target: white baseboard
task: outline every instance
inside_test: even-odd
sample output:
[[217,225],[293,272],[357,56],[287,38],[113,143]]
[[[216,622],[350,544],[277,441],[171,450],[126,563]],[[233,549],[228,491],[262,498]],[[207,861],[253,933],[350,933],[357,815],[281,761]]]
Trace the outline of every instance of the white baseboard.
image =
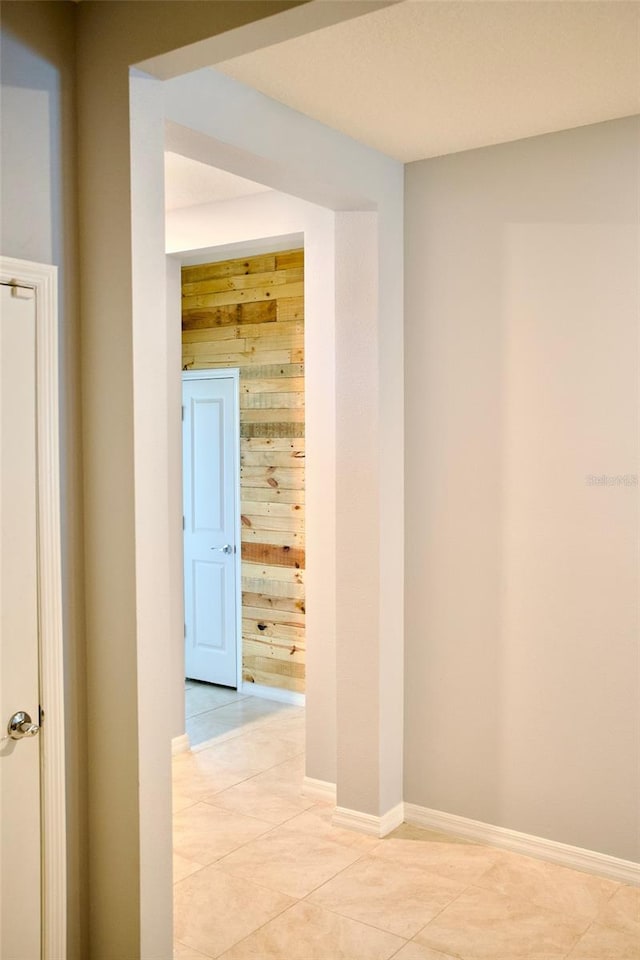
[[640,886],[640,864],[585,849],[496,826],[412,804],[405,803],[404,817],[407,823],[502,848],[524,855],[552,862],[577,870],[584,871],[628,884]]
[[187,732],[181,735],[173,738],[171,742],[171,752],[173,756],[190,750],[190,742]]
[[302,793],[307,798],[323,802],[336,803],[336,785],[333,783],[305,776],[303,780]]
[[305,695],[298,692],[269,687],[269,686],[242,681],[240,692],[246,695],[250,695],[291,705],[300,706],[305,706]]
[[385,836],[404,822],[404,804],[401,802],[382,816],[372,815],[341,807],[336,807],[332,820],[335,826],[354,830],[362,833],[380,838]]

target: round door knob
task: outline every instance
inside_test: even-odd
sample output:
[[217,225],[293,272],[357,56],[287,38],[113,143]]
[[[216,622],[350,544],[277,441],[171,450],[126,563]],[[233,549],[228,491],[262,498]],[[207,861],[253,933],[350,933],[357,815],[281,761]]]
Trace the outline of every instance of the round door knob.
[[11,739],[18,740],[27,737],[32,737],[38,734],[40,728],[38,724],[32,722],[30,715],[23,711],[18,711],[10,718],[7,729],[8,734]]

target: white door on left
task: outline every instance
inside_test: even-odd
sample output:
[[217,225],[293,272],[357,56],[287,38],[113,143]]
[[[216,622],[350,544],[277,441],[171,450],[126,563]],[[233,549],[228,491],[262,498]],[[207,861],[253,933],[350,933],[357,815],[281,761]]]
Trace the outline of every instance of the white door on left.
[[[0,291],[0,456],[1,477],[0,498],[1,545],[0,550],[0,797],[0,954],[3,960],[39,960],[41,953],[40,737],[34,729],[39,720],[37,498],[36,475],[36,321],[35,298],[30,290],[2,285]],[[15,717],[12,739],[7,728],[11,717],[22,712],[30,717]]]

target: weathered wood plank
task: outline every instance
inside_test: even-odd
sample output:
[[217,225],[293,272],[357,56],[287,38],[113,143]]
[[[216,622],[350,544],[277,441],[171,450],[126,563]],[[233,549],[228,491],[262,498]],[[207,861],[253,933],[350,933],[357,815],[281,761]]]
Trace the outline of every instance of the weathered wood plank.
[[264,657],[252,657],[247,666],[243,668],[242,679],[247,683],[258,683],[264,687],[275,687],[279,689],[290,690],[294,693],[304,693],[305,683],[305,669],[303,663],[289,664],[283,664],[291,669],[295,668],[298,671],[295,676],[291,675],[280,676],[274,672],[283,662],[279,660],[271,663]]
[[[299,520],[296,525],[300,528],[296,530],[286,529],[266,529],[259,527],[241,525],[241,539],[243,543],[255,543],[304,548],[305,544],[304,530],[300,529],[302,525]],[[294,524],[295,520],[280,518],[265,518],[271,523],[276,522]],[[252,518],[256,521],[260,518]]]
[[295,451],[305,451],[305,438],[241,438],[241,448],[242,452],[270,451],[269,450],[278,452]]
[[[304,324],[299,321],[289,321],[281,323],[252,323],[241,325],[239,335],[250,339],[255,338],[266,339],[270,341],[272,338],[289,337],[297,336],[301,338],[300,346],[304,346]],[[219,336],[222,331],[214,331]]]
[[303,508],[305,500],[305,493],[304,489],[297,490],[289,489],[276,489],[255,487],[251,487],[244,485],[242,492],[242,504],[246,501],[252,503],[261,502],[259,503],[270,502],[276,504],[282,503],[293,504],[300,504]]
[[245,466],[277,466],[293,468],[304,467],[305,461],[305,452],[297,450],[281,451],[283,452],[271,450],[263,451],[241,450],[241,464]]
[[[270,272],[276,269],[276,254],[267,254],[249,258],[239,258],[206,264],[188,265],[182,267],[182,282],[186,283],[200,280],[254,273]],[[289,266],[299,266],[297,262],[292,262]]]
[[[268,671],[285,676],[303,678],[305,667],[304,663],[296,662],[295,658],[279,659],[270,659],[264,655],[260,656],[252,655],[246,657],[246,668],[251,674],[255,678],[255,682],[262,683],[262,680],[258,679],[262,671],[270,670]],[[262,676],[266,675],[262,672]],[[274,685],[272,677],[272,685]]]
[[260,409],[244,408],[242,414],[242,422],[246,425],[254,423],[272,423],[276,422],[289,423],[304,423],[305,417],[305,413],[304,409],[296,408],[274,408]]
[[286,393],[241,393],[240,400],[240,406],[241,410],[256,409],[300,409],[304,408],[304,393],[284,392]]
[[219,355],[218,359],[213,360],[200,357],[196,358],[190,350],[190,345],[185,345],[183,352],[183,369],[205,369],[218,366],[235,366],[244,367],[259,363],[266,358],[271,362],[287,364],[291,362],[296,362],[295,358],[301,354],[301,350],[276,350],[259,353],[251,351],[227,353]]
[[[214,343],[227,342],[231,345],[235,339],[241,338],[248,339],[254,347],[256,339],[262,342],[268,341],[263,349],[272,349],[271,339],[280,341],[290,337],[299,337],[298,346],[304,346],[304,325],[299,322],[293,322],[277,323],[273,321],[266,321],[261,323],[233,323],[207,328],[189,329],[183,330],[182,338],[183,344],[196,344],[200,347],[207,343]],[[279,341],[274,347],[280,346]]]
[[222,305],[253,302],[273,299],[277,288],[278,296],[291,297],[299,297],[304,295],[304,282],[292,282],[276,288],[262,286],[246,290],[228,291],[216,293],[188,296],[183,299],[183,307],[187,310],[216,307]]
[[255,379],[241,378],[240,392],[245,394],[258,393],[276,393],[295,392],[304,393],[304,378],[300,377],[287,377],[289,378]]
[[257,521],[269,517],[273,519],[291,519],[293,520],[304,519],[304,505],[296,500],[296,502],[287,503],[268,501],[249,500],[243,496],[242,505],[242,515],[247,515],[247,517],[255,517]]
[[277,322],[298,321],[304,321],[304,297],[280,297],[277,301]]
[[242,560],[241,566],[243,578],[254,579],[259,579],[271,581],[285,581],[290,587],[304,584],[305,574],[304,570],[300,568],[255,562]]
[[211,308],[193,309],[182,309],[182,331],[191,333],[201,330],[214,330],[236,325],[252,325],[258,323],[276,323],[277,317],[277,305],[275,301],[267,300],[250,303],[232,304]]
[[195,358],[226,352],[246,353],[250,355],[258,355],[262,352],[286,350],[303,348],[303,337],[295,334],[291,335],[275,336],[258,341],[254,338],[243,338],[242,327],[238,327],[238,337],[222,338],[213,337],[203,342],[185,342],[184,349],[188,350],[189,354]]
[[265,621],[270,621],[277,624],[292,625],[296,625],[304,627],[306,619],[305,612],[298,610],[284,610],[271,608],[253,607],[243,603],[242,611],[243,616],[250,620]]
[[[247,346],[247,342],[244,338],[239,337],[235,338],[218,340],[214,338],[210,338],[203,342],[185,342],[185,349],[188,349],[189,354],[195,358],[204,358],[232,352],[239,353],[243,353],[252,348]],[[286,345],[279,343],[276,349]]]
[[241,485],[256,487],[270,487],[276,489],[284,489],[297,490],[304,487],[304,471],[300,469],[254,467],[241,467],[240,472]]
[[305,569],[305,552],[304,548],[268,543],[242,541],[241,550],[242,562],[249,562],[301,569]]
[[[265,578],[261,573],[258,565],[248,565],[257,567],[257,575],[242,575],[242,587],[243,593],[268,595],[274,598],[291,598],[304,601],[305,595],[305,588],[302,582],[291,582],[270,578]],[[275,568],[283,570],[288,568]]]
[[242,423],[240,428],[241,438],[268,437],[305,437],[305,426],[304,422],[292,423],[294,422],[274,422],[272,423]]
[[304,266],[304,250],[301,248],[298,249],[276,253],[275,260],[277,270],[290,268],[298,266]]
[[289,613],[294,613],[305,616],[305,600],[302,598],[298,598],[283,596],[274,596],[270,594],[258,593],[244,592],[242,596],[243,605],[248,609],[255,607],[270,610],[272,619],[277,619],[282,615],[286,617]]
[[242,629],[243,635],[249,635],[258,639],[263,638],[277,638],[284,641],[289,640],[299,642],[300,647],[304,647],[305,631],[304,625],[278,623],[273,620],[253,619],[247,618],[243,615],[242,624]]
[[300,377],[304,377],[304,364],[300,362],[289,364],[270,364],[256,365],[247,370],[242,370],[242,379],[245,381],[251,379],[266,379]]
[[302,267],[295,267],[264,273],[238,274],[222,278],[211,278],[200,280],[182,282],[182,297],[212,293],[249,289],[257,287],[275,287],[303,280],[304,271]]
[[274,637],[264,640],[248,635],[243,635],[243,661],[247,666],[259,660],[267,659],[273,669],[281,664],[288,670],[292,663],[304,667],[305,659],[305,646],[298,646],[295,642]]

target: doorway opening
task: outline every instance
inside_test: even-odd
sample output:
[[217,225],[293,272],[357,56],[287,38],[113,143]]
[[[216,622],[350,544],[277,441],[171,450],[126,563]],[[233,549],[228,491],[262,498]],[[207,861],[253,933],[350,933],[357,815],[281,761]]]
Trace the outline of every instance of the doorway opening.
[[[185,728],[192,749],[236,729],[240,720],[277,715],[277,704],[302,705],[305,691],[305,521],[304,252],[301,240],[293,247],[288,236],[266,249],[239,257],[233,246],[188,256],[181,265],[181,293],[185,671]],[[255,697],[272,702],[256,704]]]

